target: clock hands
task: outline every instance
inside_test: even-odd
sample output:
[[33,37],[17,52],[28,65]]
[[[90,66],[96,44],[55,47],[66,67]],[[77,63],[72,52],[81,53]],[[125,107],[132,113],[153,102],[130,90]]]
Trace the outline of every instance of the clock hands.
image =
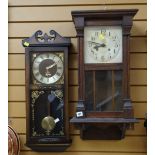
[[50,74],[49,69],[53,68],[56,64],[57,65],[56,61],[55,63],[54,63],[51,65],[46,67],[45,75],[47,76],[51,76],[51,72]]
[[51,65],[46,67],[46,71],[47,70],[54,67],[56,65],[57,65],[56,61],[55,63]]
[[94,45],[96,46],[92,47],[98,51],[98,48],[101,47],[105,47],[106,46],[105,43],[98,43],[91,41],[87,41],[90,43],[96,44]]

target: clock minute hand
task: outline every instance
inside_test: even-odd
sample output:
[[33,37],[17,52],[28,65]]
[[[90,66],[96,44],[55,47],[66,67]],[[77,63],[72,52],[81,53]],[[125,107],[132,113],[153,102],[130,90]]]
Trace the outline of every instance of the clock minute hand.
[[90,43],[96,44],[95,48],[96,47],[105,47],[106,46],[105,43],[100,44],[100,43],[95,42],[91,41],[87,41]]
[[55,66],[57,64],[55,63],[51,65],[46,67],[47,70]]
[[98,48],[101,47],[105,47],[106,45],[104,43],[100,44],[98,42],[96,46],[94,46],[94,50],[95,48],[98,52]]
[[99,47],[105,47],[106,45],[104,43],[100,44],[101,43],[96,43],[96,46]]

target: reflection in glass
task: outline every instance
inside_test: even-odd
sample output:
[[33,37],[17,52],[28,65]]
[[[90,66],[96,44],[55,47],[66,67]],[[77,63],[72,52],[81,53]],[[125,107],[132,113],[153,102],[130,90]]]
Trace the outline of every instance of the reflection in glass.
[[96,94],[95,92],[96,98],[95,96],[96,100],[96,109],[94,110],[99,111],[108,111],[112,110],[112,72],[110,71],[96,71],[96,77],[95,81],[96,85]]
[[85,100],[86,110],[89,111],[118,111],[122,110],[123,105],[121,95],[122,97],[122,71],[87,71],[85,74]]
[[114,107],[115,111],[119,111],[122,110],[123,106],[122,100],[121,95],[122,97],[122,71],[114,71],[115,83],[114,91],[116,95],[116,92],[118,94],[117,97],[114,98],[115,108]]
[[85,73],[85,102],[86,110],[88,111],[92,111],[93,109],[93,72],[92,71],[88,71],[86,72]]

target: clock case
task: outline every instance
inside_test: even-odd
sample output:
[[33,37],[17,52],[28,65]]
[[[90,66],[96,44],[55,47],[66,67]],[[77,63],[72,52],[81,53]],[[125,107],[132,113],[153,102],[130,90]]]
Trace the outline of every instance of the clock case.
[[[139,122],[134,117],[134,113],[133,108],[130,97],[129,71],[130,71],[129,49],[130,31],[132,27],[133,23],[133,16],[137,13],[137,9],[122,9],[120,10],[100,10],[76,11],[72,11],[72,16],[75,26],[77,34],[78,40],[79,64],[79,101],[76,108],[76,115],[69,121],[72,123],[78,128],[80,129],[80,135],[82,139],[93,140],[112,140],[123,139],[125,136],[125,130],[134,128],[134,123]],[[123,82],[122,83],[123,92],[122,97],[123,107],[121,111],[104,111],[100,112],[96,111],[87,111],[85,101],[85,71],[92,70],[98,71],[101,70],[111,70],[115,68],[117,70],[121,69],[123,73],[122,78]],[[84,30],[85,26],[122,26],[122,35],[123,57],[123,61],[121,64],[117,63],[101,64],[84,64]],[[78,116],[78,112],[81,114]]]
[[[32,150],[39,151],[47,151],[47,152],[51,151],[58,152],[63,151],[68,147],[69,147],[72,141],[70,138],[69,131],[69,126],[68,105],[68,57],[69,47],[71,46],[71,42],[70,38],[66,38],[59,35],[56,31],[52,30],[49,32],[49,36],[47,33],[43,34],[42,30],[38,30],[32,37],[24,39],[22,43],[25,48],[25,63],[26,69],[25,73],[26,87],[26,145],[32,149]],[[31,59],[30,57],[33,52],[36,52],[41,54],[45,52],[45,51],[53,53],[58,51],[59,52],[60,51],[64,53],[64,85],[63,87],[64,91],[63,96],[64,94],[64,100],[63,98],[64,103],[63,110],[64,114],[63,118],[64,128],[64,136],[58,137],[60,136],[51,136],[47,137],[40,135],[42,136],[33,137],[31,127],[32,129],[32,117],[30,108],[32,103],[31,102],[31,97],[30,93],[31,87],[31,73],[32,75],[31,66]],[[48,87],[52,88],[52,84],[50,85],[40,84],[39,89],[40,90],[45,90],[50,88]],[[41,113],[37,113],[38,117],[40,117],[38,116],[43,114]]]

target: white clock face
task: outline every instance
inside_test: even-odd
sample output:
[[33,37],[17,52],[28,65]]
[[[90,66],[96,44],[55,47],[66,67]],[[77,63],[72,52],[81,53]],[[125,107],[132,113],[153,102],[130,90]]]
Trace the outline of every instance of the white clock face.
[[49,53],[43,53],[45,54],[41,54],[37,56],[34,60],[32,68],[33,70],[33,74],[36,80],[42,83],[47,84],[52,84],[58,81],[61,77],[63,73],[63,63],[60,57],[55,54]]
[[84,62],[87,63],[121,63],[122,61],[122,30],[121,26],[88,26],[90,27],[85,27],[84,32]]

